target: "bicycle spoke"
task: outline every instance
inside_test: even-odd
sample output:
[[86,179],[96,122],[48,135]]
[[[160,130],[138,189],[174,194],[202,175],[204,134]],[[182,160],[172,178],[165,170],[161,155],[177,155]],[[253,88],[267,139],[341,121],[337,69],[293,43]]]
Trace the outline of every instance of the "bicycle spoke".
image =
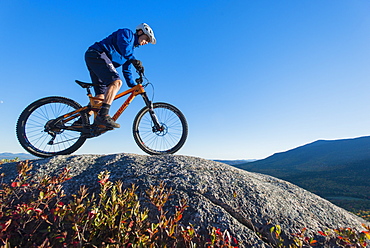
[[[57,154],[68,154],[79,148],[87,138],[82,137],[80,132],[64,129],[63,126],[58,126],[53,124],[53,120],[73,111],[81,107],[79,104],[69,99],[60,97],[47,97],[37,101],[28,106],[22,113],[17,124],[17,137],[23,147],[31,153],[37,156],[44,157],[48,157]],[[86,116],[84,116],[83,122],[84,126],[89,124]],[[73,121],[72,120],[62,125],[67,126],[72,125]]]
[[139,113],[134,122],[134,137],[137,144],[145,151],[150,154],[160,154],[173,153],[180,149],[185,141],[187,134],[187,125],[184,117],[174,106],[164,103],[158,103],[154,105],[154,111],[159,124],[164,129],[157,131],[147,108],[143,110]]

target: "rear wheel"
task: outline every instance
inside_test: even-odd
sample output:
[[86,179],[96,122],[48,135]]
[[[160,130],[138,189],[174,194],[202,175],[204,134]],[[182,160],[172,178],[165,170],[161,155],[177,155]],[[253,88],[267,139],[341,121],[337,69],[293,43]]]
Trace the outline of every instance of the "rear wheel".
[[186,140],[188,132],[188,126],[184,115],[175,107],[167,103],[153,103],[153,109],[155,114],[161,127],[160,131],[156,129],[151,117],[148,107],[144,107],[137,115],[133,124],[133,136],[138,146],[145,152],[152,155],[172,154],[178,151],[184,144]]
[[49,157],[59,155],[71,154],[82,146],[87,137],[83,137],[80,132],[64,129],[69,127],[80,118],[80,123],[83,125],[88,125],[89,121],[86,113],[78,113],[78,117],[65,123],[64,123],[55,119],[75,110],[81,108],[81,105],[70,99],[62,97],[47,97],[36,101],[29,105],[21,114],[18,120],[16,129],[17,137],[23,148],[33,155],[40,157]]

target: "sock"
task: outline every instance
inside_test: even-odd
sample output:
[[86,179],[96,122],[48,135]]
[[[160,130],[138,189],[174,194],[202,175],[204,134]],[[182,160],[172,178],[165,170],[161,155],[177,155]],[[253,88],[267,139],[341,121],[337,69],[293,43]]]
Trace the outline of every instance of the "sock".
[[100,109],[98,114],[101,116],[105,116],[109,114],[109,110],[111,105],[110,105],[106,103],[102,103],[101,109]]

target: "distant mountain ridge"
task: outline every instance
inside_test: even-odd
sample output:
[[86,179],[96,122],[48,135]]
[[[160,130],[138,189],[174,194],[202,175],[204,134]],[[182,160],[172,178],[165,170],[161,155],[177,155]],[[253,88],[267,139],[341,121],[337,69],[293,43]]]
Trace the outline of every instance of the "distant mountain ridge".
[[290,173],[306,171],[323,171],[332,170],[345,167],[356,162],[366,161],[370,160],[370,136],[357,138],[337,140],[320,140],[292,149],[287,151],[274,154],[264,159],[253,162],[237,165],[238,168],[249,170],[256,170],[260,171],[265,169],[269,170],[274,169],[277,171],[290,171]]
[[[370,136],[350,139],[334,140],[319,140],[296,148],[288,151],[274,154],[264,159],[253,162],[242,164],[238,164],[233,166],[249,171],[261,173],[273,176],[293,183],[325,198],[329,199],[341,199],[339,200],[330,200],[338,205],[349,210],[354,210],[351,208],[366,209],[370,210]],[[355,203],[347,198],[363,199]]]
[[19,158],[21,160],[32,159],[36,159],[36,157],[30,154],[22,153],[13,153],[3,152],[5,153],[0,153],[0,160],[3,159],[10,159]]

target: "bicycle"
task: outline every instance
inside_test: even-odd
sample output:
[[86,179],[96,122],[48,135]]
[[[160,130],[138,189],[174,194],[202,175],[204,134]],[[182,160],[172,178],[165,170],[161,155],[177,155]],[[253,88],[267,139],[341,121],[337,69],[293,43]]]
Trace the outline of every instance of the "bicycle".
[[[87,139],[95,137],[113,129],[108,129],[104,127],[98,126],[94,123],[90,124],[89,112],[93,111],[92,118],[95,118],[103,100],[92,96],[90,88],[93,87],[93,83],[87,83],[76,80],[74,81],[87,91],[87,95],[89,99],[89,104],[83,107],[75,101],[68,98],[57,96],[46,97],[35,101],[25,108],[18,119],[16,129],[17,138],[24,149],[33,155],[44,158],[59,155],[65,155],[73,153],[81,147]],[[135,142],[143,151],[151,155],[172,154],[178,151],[184,144],[187,138],[188,131],[188,127],[186,119],[182,112],[173,105],[163,102],[152,103],[145,90],[148,85],[152,85],[142,72],[137,71],[140,77],[136,79],[137,85],[121,93],[117,94],[114,100],[119,99],[124,96],[128,96],[127,98],[112,117],[115,122],[137,95],[141,95],[144,101],[145,105],[137,114],[133,122],[132,130]]]

